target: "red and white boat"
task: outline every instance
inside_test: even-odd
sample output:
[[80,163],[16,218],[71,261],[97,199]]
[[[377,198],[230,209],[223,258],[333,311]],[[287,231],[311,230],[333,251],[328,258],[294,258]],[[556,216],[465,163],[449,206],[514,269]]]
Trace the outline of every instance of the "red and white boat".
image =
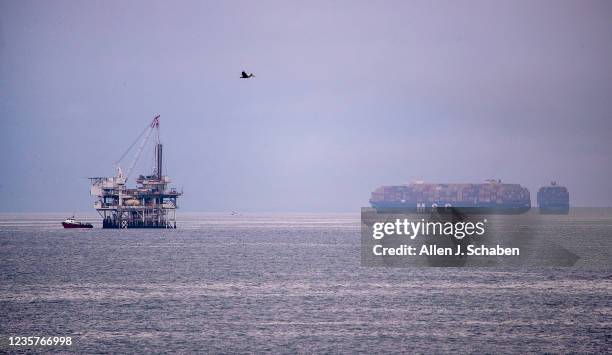
[[89,223],[82,222],[75,220],[74,216],[72,216],[63,221],[62,224],[64,228],[93,228],[93,225]]

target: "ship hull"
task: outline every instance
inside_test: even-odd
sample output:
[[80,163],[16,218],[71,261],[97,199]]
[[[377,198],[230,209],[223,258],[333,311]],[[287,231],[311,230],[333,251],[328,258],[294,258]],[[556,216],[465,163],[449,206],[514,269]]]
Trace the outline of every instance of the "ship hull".
[[174,226],[133,226],[121,227],[118,225],[110,225],[108,226],[104,226],[103,229],[176,229],[176,227]]
[[417,202],[409,203],[411,202],[376,201],[378,202],[371,201],[371,206],[379,212],[388,213],[394,212],[409,213],[429,213],[438,210],[443,210],[447,207],[465,214],[520,214],[528,212],[531,207],[529,204],[521,203],[514,204],[510,203],[496,204],[498,203],[478,204],[460,204],[441,201],[431,204],[427,207],[417,207]]
[[559,214],[563,215],[565,214],[569,214],[569,206],[548,206],[546,207],[539,207],[539,213],[542,214]]
[[92,225],[88,223],[70,223],[62,222],[62,226],[66,229],[86,229],[93,228],[93,225]]

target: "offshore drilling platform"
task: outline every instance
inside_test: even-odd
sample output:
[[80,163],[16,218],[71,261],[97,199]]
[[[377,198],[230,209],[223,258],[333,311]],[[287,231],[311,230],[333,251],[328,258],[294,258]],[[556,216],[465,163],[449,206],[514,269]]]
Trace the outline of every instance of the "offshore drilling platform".
[[[116,176],[112,177],[96,177],[90,178],[91,184],[91,194],[97,198],[93,206],[103,219],[103,228],[176,228],[176,220],[177,198],[183,194],[168,186],[171,181],[169,177],[163,175],[163,152],[159,134],[159,114],[152,121],[115,164]],[[140,175],[136,180],[137,188],[128,188],[126,184],[131,173],[153,131],[155,131],[156,140],[154,146],[154,168],[151,175]],[[119,165],[121,161],[140,139],[141,141],[134,158],[125,174]]]

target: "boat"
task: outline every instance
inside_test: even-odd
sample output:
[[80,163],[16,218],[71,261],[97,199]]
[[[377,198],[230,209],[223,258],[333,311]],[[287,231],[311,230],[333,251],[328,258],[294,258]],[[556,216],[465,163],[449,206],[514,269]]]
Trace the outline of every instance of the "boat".
[[376,189],[371,195],[370,202],[371,206],[379,212],[430,212],[435,209],[439,210],[443,208],[459,210],[465,213],[519,214],[527,212],[531,207],[529,190],[519,184],[510,184],[491,179],[483,183],[436,183],[414,182],[406,185],[382,186]]
[[89,223],[77,221],[73,216],[68,218],[67,218],[62,222],[62,226],[67,229],[70,228],[93,228],[93,225]]
[[570,209],[569,196],[569,192],[566,187],[558,185],[556,181],[552,181],[549,186],[545,186],[540,188],[537,194],[537,200],[540,214],[568,214]]

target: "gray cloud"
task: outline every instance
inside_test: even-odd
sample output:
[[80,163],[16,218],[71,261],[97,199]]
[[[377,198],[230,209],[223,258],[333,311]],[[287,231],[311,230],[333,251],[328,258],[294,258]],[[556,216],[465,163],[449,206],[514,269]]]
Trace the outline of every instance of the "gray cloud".
[[[612,3],[605,1],[579,1],[353,2],[118,2],[25,2],[0,2],[0,119],[3,211],[90,210],[86,176],[113,174],[112,162],[117,159],[154,114],[161,113],[168,172],[186,193],[181,204],[184,210],[317,211],[355,211],[367,202],[370,191],[379,185],[421,179],[435,182],[480,181],[491,177],[524,184],[534,195],[538,187],[554,179],[569,187],[575,205],[612,205],[611,157],[612,105],[609,98],[612,91]],[[236,78],[243,68],[258,74],[256,80],[244,81]],[[148,168],[146,160],[138,168]]]

